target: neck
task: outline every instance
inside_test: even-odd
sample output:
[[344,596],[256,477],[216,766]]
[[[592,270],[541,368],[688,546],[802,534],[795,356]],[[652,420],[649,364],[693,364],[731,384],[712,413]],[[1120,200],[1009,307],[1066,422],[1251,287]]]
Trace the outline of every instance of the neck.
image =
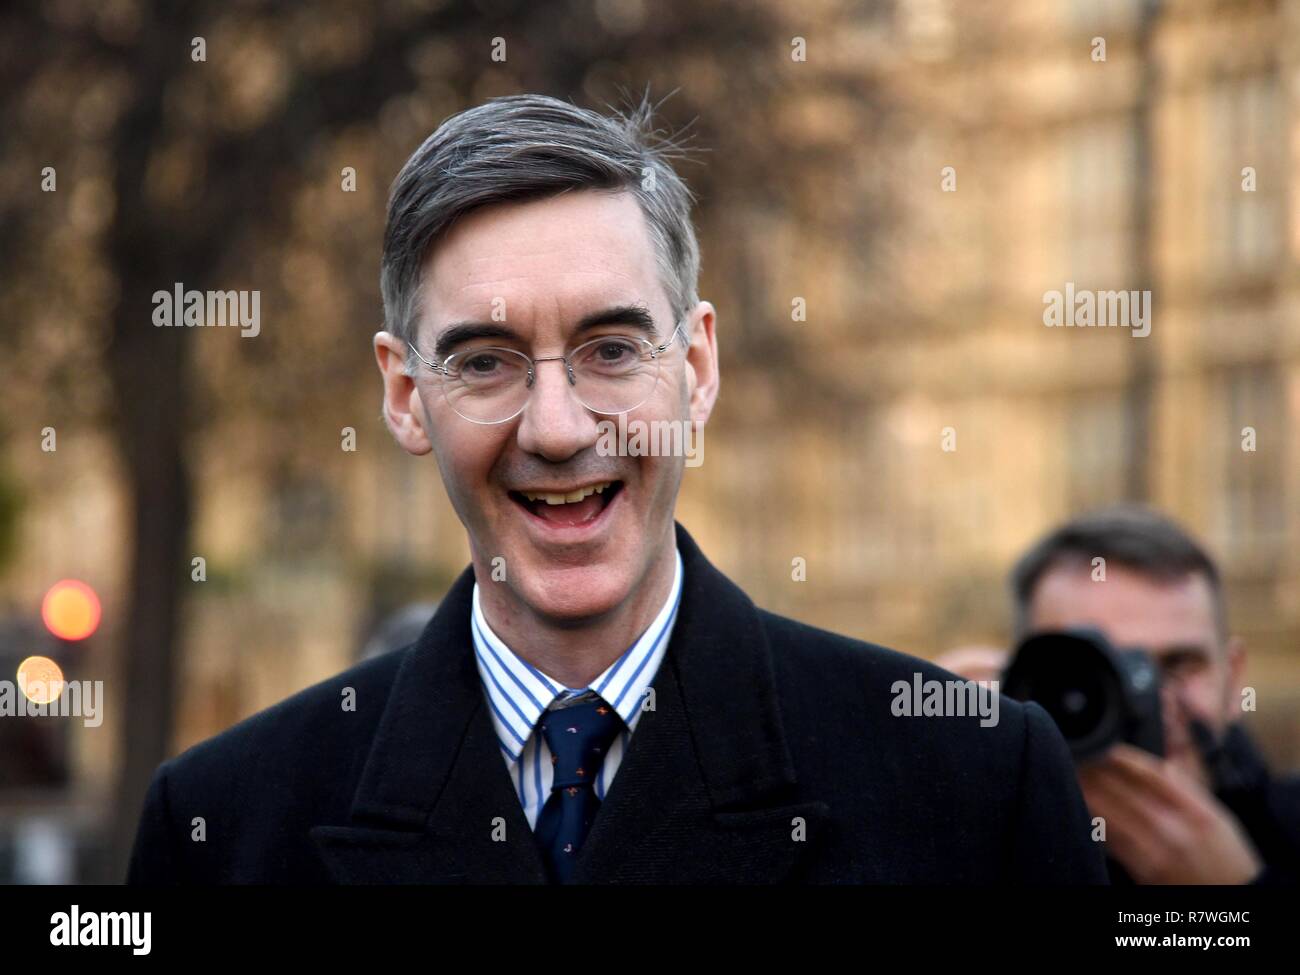
[[[670,533],[669,543],[661,548],[644,576],[623,601],[605,613],[585,619],[559,621],[537,614],[505,586],[479,586],[480,602],[483,614],[494,632],[517,656],[552,678],[571,688],[585,687],[614,663],[651,624],[668,598],[674,580],[676,556],[675,533]],[[489,578],[481,567],[475,565],[479,578]]]

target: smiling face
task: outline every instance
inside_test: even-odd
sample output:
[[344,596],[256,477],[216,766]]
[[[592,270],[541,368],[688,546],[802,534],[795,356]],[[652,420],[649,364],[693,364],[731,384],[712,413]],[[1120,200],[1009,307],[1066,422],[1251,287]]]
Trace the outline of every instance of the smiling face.
[[1088,626],[1100,629],[1112,644],[1120,648],[1141,647],[1154,657],[1161,671],[1161,704],[1167,757],[1204,782],[1208,777],[1193,745],[1188,722],[1195,716],[1220,735],[1234,714],[1233,705],[1238,698],[1245,656],[1239,641],[1222,641],[1216,619],[1213,594],[1203,574],[1191,573],[1175,581],[1159,581],[1121,565],[1109,565],[1105,582],[1093,581],[1090,566],[1065,563],[1048,570],[1036,586],[1029,607],[1029,630],[1042,631]]
[[[604,616],[629,606],[653,579],[671,578],[675,540],[672,520],[685,458],[678,456],[601,456],[601,422],[619,419],[584,407],[558,359],[535,364],[535,380],[522,412],[504,423],[484,424],[464,419],[444,396],[444,378],[421,365],[411,377],[402,370],[406,344],[382,332],[374,342],[385,383],[385,416],[397,440],[412,454],[434,453],[451,501],[467,531],[479,584],[492,578],[493,558],[504,557],[505,580],[484,593],[501,614],[559,625]],[[427,255],[416,345],[423,357],[440,362],[448,354],[491,346],[518,350],[535,358],[567,355],[578,345],[603,336],[643,336],[657,346],[669,341],[676,324],[640,205],[631,193],[584,190],[528,202],[499,204],[477,210],[458,221]],[[713,307],[702,301],[682,323],[691,348],[676,340],[661,354],[658,381],[644,402],[626,414],[627,421],[707,421],[718,389]]]

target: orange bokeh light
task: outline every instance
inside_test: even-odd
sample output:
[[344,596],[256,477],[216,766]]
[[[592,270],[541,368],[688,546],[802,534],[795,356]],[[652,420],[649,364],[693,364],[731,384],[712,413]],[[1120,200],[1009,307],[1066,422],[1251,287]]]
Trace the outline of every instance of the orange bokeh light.
[[22,661],[17,672],[18,682],[23,694],[35,704],[44,705],[58,699],[62,694],[66,683],[61,669],[55,661],[45,656],[31,656]]
[[67,640],[80,640],[90,636],[98,627],[101,616],[101,604],[94,590],[83,582],[69,579],[60,581],[50,588],[42,603],[42,617],[49,631],[57,637]]

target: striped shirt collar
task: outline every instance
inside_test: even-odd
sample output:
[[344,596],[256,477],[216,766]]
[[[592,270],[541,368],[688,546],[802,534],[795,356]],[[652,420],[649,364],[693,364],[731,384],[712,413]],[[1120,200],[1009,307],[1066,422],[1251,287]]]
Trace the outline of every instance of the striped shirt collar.
[[681,554],[676,552],[674,578],[667,600],[653,622],[627,650],[585,688],[567,688],[512,652],[490,628],[482,611],[478,582],[473,589],[471,627],[478,671],[486,691],[494,725],[502,751],[511,763],[518,761],[542,713],[556,703],[594,690],[620,714],[629,730],[633,731],[642,711],[642,700],[666,653],[681,596],[683,570]]

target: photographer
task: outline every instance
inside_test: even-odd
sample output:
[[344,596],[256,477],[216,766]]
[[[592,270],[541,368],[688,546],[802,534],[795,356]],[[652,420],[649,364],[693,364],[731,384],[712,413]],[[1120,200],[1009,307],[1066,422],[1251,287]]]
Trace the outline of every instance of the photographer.
[[[1113,881],[1149,884],[1218,884],[1296,882],[1300,857],[1300,779],[1273,779],[1240,722],[1245,651],[1242,639],[1229,635],[1221,581],[1216,566],[1194,540],[1169,519],[1141,508],[1119,507],[1081,517],[1052,531],[1021,558],[1011,574],[1017,645],[1027,636],[1092,627],[1117,648],[1144,650],[1159,672],[1159,707],[1164,743],[1162,757],[1127,743],[1114,744],[1100,756],[1079,762],[1078,777],[1091,813],[1103,819]],[[967,648],[946,654],[937,663],[972,680],[1003,679],[1009,654],[989,648]]]

